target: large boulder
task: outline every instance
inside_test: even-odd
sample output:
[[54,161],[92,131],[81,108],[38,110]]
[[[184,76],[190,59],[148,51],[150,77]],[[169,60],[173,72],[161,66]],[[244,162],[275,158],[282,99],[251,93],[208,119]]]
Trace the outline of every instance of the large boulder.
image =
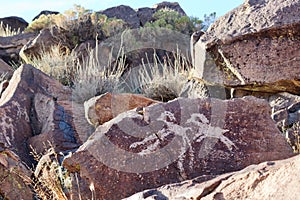
[[84,103],[85,109],[85,115],[89,123],[96,127],[104,123],[109,121],[118,115],[129,110],[136,108],[141,109],[150,105],[158,102],[140,95],[127,93],[119,94],[105,93],[105,94],[95,97],[89,100]]
[[100,14],[103,14],[110,18],[116,18],[121,19],[127,23],[128,23],[129,27],[132,28],[139,28],[140,26],[140,21],[135,10],[128,6],[122,5],[114,7],[110,8],[109,8],[105,10],[97,12]]
[[300,41],[300,21],[299,14],[300,0],[277,0],[273,1],[267,0],[247,0],[245,3],[216,20],[194,46],[195,51],[194,55],[197,72],[197,76],[211,83],[224,85],[233,88],[242,89],[248,91],[255,91],[273,93],[286,91],[295,94],[300,94],[300,77],[299,62],[300,53],[299,49]]
[[[107,123],[100,125],[85,143],[75,152],[63,160],[63,165],[74,178],[72,189],[75,193],[80,187],[80,195],[86,199],[91,198],[92,193],[100,199],[121,199],[148,188],[154,188],[169,183],[173,183],[201,176],[212,176],[239,170],[251,164],[257,164],[264,161],[288,158],[294,154],[270,117],[271,109],[266,101],[253,97],[247,97],[242,99],[222,100],[206,98],[202,99],[187,99],[181,98],[165,103],[154,104],[141,110],[131,110],[121,114]],[[93,193],[89,189],[93,187]]]
[[280,200],[293,199],[299,199],[300,188],[298,187],[300,183],[300,176],[298,172],[300,168],[300,155],[285,160],[264,162],[258,165],[252,165],[240,171],[222,175],[211,180],[203,183],[200,177],[195,179],[179,183],[168,185],[155,189],[145,191],[134,195],[125,200],[161,199],[198,199],[209,200],[222,199],[226,200],[235,199],[276,199]]
[[15,62],[16,63],[20,62],[20,60],[19,53],[21,49],[25,44],[36,36],[36,34],[34,33],[22,33],[24,34],[19,34],[14,36],[6,37],[0,37],[0,59],[1,59],[7,63],[11,63]]
[[[8,86],[0,98],[0,113],[2,117],[0,119],[0,144],[5,148],[13,150],[21,159],[23,161],[30,165],[32,159],[29,154],[30,150],[27,144],[27,140],[33,136],[40,133],[37,128],[35,128],[33,123],[34,119],[37,119],[36,115],[39,110],[33,107],[34,104],[33,99],[37,98],[39,94],[45,95],[49,99],[65,100],[69,98],[70,94],[70,90],[64,88],[61,84],[30,65],[23,65],[17,70],[16,70],[11,79]],[[46,112],[42,110],[39,112]],[[46,103],[45,101],[44,108]]]
[[75,149],[79,147],[79,143],[77,142],[79,138],[77,134],[73,119],[73,115],[72,110],[66,110],[65,108],[68,101],[57,101],[48,95],[38,93],[34,96],[33,101],[33,110],[35,110],[36,115],[36,119],[32,119],[32,125],[35,131],[35,135],[28,140],[28,144],[39,154],[43,154],[46,150],[52,147],[55,152],[66,153]]
[[[30,141],[33,148],[37,149],[39,153],[43,153],[42,148],[38,149],[44,144],[47,145],[49,140],[57,150],[57,152],[77,147],[75,137],[74,128],[72,129],[69,116],[62,106],[61,101],[68,101],[71,95],[71,90],[66,88],[57,81],[52,79],[48,76],[30,65],[21,65],[14,73],[7,87],[2,94],[0,100],[0,169],[1,173],[0,193],[6,199],[33,199],[32,191],[29,185],[33,184],[31,177],[31,172],[27,166],[33,166],[34,161],[30,153],[33,150],[29,148]],[[56,140],[51,140],[53,136]],[[39,133],[43,136],[38,137]],[[31,142],[35,139],[36,143]],[[46,136],[47,132],[50,136]],[[74,143],[66,143],[69,141]]]
[[46,28],[46,29],[41,30],[39,34],[35,37],[31,39],[20,49],[20,53],[19,54],[22,59],[28,63],[29,63],[30,60],[35,57],[40,57],[43,52],[47,52],[50,51],[51,47],[52,47],[59,44],[59,40],[58,39],[54,37],[54,35],[59,33],[57,28],[50,29]]
[[14,16],[9,16],[11,17],[0,18],[0,22],[3,22],[3,26],[6,27],[6,26],[11,27],[11,29],[16,31],[18,30],[22,31],[28,26],[28,22],[27,22],[22,18]]

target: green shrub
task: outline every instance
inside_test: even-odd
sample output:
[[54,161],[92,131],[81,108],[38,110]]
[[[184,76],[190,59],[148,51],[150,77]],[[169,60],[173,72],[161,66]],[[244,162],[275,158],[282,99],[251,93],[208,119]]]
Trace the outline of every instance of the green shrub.
[[[148,22],[144,25],[147,27],[153,27],[168,28],[175,31],[178,31],[185,34],[192,34],[196,29],[196,28],[190,18],[186,16],[181,16],[177,11],[165,9],[162,9],[153,14],[153,20],[152,22]],[[202,21],[197,21],[200,22]]]

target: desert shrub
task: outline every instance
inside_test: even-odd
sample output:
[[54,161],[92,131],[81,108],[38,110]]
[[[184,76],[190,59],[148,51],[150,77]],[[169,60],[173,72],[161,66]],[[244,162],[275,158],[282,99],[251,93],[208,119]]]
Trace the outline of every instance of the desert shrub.
[[16,29],[13,29],[7,25],[5,27],[2,21],[0,23],[0,37],[7,37],[17,35],[21,33],[20,29],[14,30]]
[[145,63],[143,63],[143,66],[139,69],[137,73],[133,73],[129,72],[130,76],[127,76],[126,79],[127,84],[131,92],[135,93],[139,93],[144,95],[150,98],[161,101],[168,101],[177,98],[180,94],[184,85],[188,81],[189,75],[189,70],[191,70],[184,56],[182,56],[178,51],[172,55],[174,59],[168,57],[164,62],[160,62],[156,54],[153,55],[154,62],[150,64],[149,60]]
[[186,34],[192,34],[196,29],[196,25],[198,25],[198,23],[202,23],[202,21],[200,20],[194,20],[197,18],[193,18],[192,17],[193,21],[187,16],[181,16],[177,11],[166,9],[162,9],[153,14],[153,20],[152,22],[148,22],[144,25],[147,27],[155,27],[166,28]]
[[76,64],[76,56],[74,52],[66,51],[62,46],[58,45],[51,47],[50,51],[42,51],[40,56],[31,58],[28,62],[30,64],[57,80],[59,80],[62,84],[70,86],[72,85],[73,77]]
[[97,55],[99,49],[97,44],[96,48],[89,51],[89,56],[82,61],[82,62],[77,65],[75,73],[72,97],[75,102],[81,103],[95,96],[108,92],[118,92],[121,84],[121,77],[124,71],[125,67],[125,57],[123,53],[118,57],[120,57],[119,61],[114,63],[110,62],[105,66],[101,65]]

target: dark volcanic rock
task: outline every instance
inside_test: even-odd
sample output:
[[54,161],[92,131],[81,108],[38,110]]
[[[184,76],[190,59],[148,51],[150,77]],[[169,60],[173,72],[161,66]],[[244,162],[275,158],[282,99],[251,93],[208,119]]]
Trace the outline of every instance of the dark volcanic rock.
[[26,33],[22,34],[19,34],[14,36],[6,37],[0,37],[0,59],[1,59],[7,63],[9,63],[13,62],[18,63],[20,60],[19,53],[21,49],[25,44],[36,36],[36,34],[34,33]]
[[14,16],[12,16],[10,17],[0,18],[0,23],[2,20],[4,27],[8,26],[12,28],[12,30],[18,31],[17,30],[23,31],[28,25],[28,23],[22,18]]
[[242,5],[216,20],[195,45],[195,64],[197,69],[198,77],[202,78],[211,83],[222,84],[230,87],[252,91],[256,91],[274,93],[286,91],[295,94],[300,94],[300,78],[299,61],[300,53],[299,49],[300,43],[300,20],[299,16],[300,0],[277,0],[273,1],[263,0],[248,0]]
[[42,15],[50,15],[54,14],[55,15],[60,13],[56,11],[43,10],[45,11],[42,11],[36,16],[31,20],[33,21],[37,19]]
[[78,185],[74,179],[72,191],[76,191],[79,187],[81,194],[86,199],[91,198],[90,184],[95,187],[95,195],[100,199],[121,199],[148,188],[154,188],[169,183],[173,183],[201,176],[212,176],[239,170],[249,165],[259,163],[264,161],[288,158],[292,155],[292,151],[270,117],[271,110],[266,101],[252,97],[236,99],[227,101],[207,98],[203,99],[185,99],[181,98],[164,104],[156,104],[138,111],[132,110],[121,114],[110,121],[98,127],[91,137],[74,153],[63,161],[64,167],[74,176],[80,174]]
[[274,199],[279,200],[294,199],[298,199],[299,197],[300,190],[298,186],[300,183],[300,179],[298,171],[300,168],[300,155],[288,159],[272,162],[265,162],[258,165],[252,165],[240,171],[226,174],[217,177],[209,181],[202,183],[203,181],[201,177],[195,178],[195,179],[179,183],[168,185],[155,189],[144,191],[125,199],[127,200],[160,199],[195,199],[212,200],[221,199],[225,200],[238,199]]
[[137,10],[137,14],[140,20],[141,27],[142,25],[143,27],[146,23],[151,21],[152,19],[153,14],[155,13],[155,9],[154,8],[150,8],[146,7],[144,8],[140,8]]
[[36,130],[33,126],[32,120],[34,120],[37,111],[32,107],[35,95],[42,94],[48,97],[50,100],[54,98],[60,100],[68,99],[70,95],[70,91],[63,87],[59,82],[52,79],[30,65],[23,65],[16,71],[10,81],[8,86],[1,96],[0,103],[0,113],[2,117],[0,119],[0,145],[15,152],[21,159],[23,161],[30,165],[31,159],[29,154],[30,150],[27,144],[27,140],[35,134]]
[[34,199],[33,193],[29,185],[31,176],[31,172],[28,168],[13,151],[6,149],[5,151],[0,145],[0,181],[1,179],[0,186],[0,199],[11,200],[17,199],[30,200]]
[[110,18],[116,18],[121,19],[129,24],[130,28],[139,28],[140,26],[140,21],[135,10],[128,6],[122,5],[114,7],[110,8],[109,8],[105,10],[97,12],[100,14],[103,14]]
[[186,16],[186,14],[184,10],[183,10],[179,4],[180,3],[174,2],[167,2],[165,1],[154,5],[153,8],[157,11],[158,11],[162,9],[167,9],[177,11],[180,15],[185,16]]

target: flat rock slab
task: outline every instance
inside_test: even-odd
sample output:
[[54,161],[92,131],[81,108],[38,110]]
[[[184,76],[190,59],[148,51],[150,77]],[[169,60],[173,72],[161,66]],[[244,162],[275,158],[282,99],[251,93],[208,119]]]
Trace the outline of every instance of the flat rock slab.
[[199,183],[199,178],[175,184],[168,185],[155,189],[145,191],[134,195],[125,200],[161,199],[203,199],[207,200],[220,199],[228,200],[233,199],[276,199],[280,200],[293,199],[298,199],[300,191],[299,187],[300,181],[299,173],[300,167],[300,157],[299,155],[285,160],[264,162],[258,165],[252,165],[240,171],[226,174],[217,177],[207,182]]
[[271,110],[266,101],[252,97],[229,100],[208,99],[188,99],[180,98],[169,102],[152,105],[143,109],[143,113],[131,110],[121,114],[110,121],[98,127],[93,135],[74,153],[64,160],[63,165],[74,177],[78,177],[79,183],[73,182],[72,191],[76,191],[79,185],[81,195],[86,199],[91,198],[90,184],[95,187],[95,195],[100,199],[120,199],[146,189],[158,187],[165,184],[179,182],[201,176],[212,176],[239,170],[251,164],[257,164],[264,161],[288,158],[293,155],[292,150],[288,145],[283,136],[276,127],[270,116]]

